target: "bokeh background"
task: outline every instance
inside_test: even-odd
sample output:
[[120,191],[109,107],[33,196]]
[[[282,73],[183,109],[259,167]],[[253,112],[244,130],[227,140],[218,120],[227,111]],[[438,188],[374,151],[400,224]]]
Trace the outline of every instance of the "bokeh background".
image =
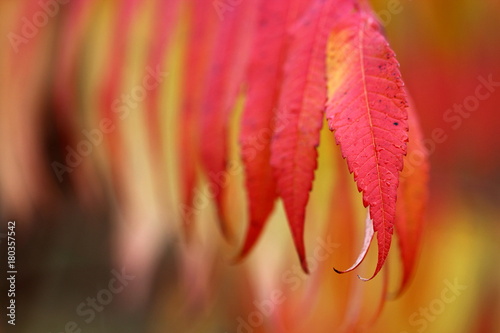
[[[1,308],[5,310],[7,289],[5,275],[7,222],[15,219],[17,240],[16,327],[8,326],[2,309],[1,329],[5,332],[268,332],[500,332],[500,224],[500,135],[500,1],[375,0],[373,5],[385,27],[418,112],[432,166],[429,203],[419,264],[411,285],[401,298],[388,301],[376,323],[371,322],[379,306],[383,276],[364,284],[353,274],[339,276],[332,271],[333,265],[346,267],[354,258],[362,237],[363,208],[351,177],[346,172],[330,132],[322,133],[319,166],[308,212],[306,243],[314,267],[309,277],[301,273],[281,205],[277,207],[261,241],[245,262],[235,265],[230,262],[237,252],[245,228],[246,214],[242,171],[233,174],[226,190],[232,201],[228,212],[238,241],[234,244],[225,243],[217,227],[214,205],[205,194],[206,182],[200,175],[198,205],[190,241],[183,236],[179,160],[190,156],[181,133],[189,130],[178,125],[186,99],[200,100],[195,77],[188,77],[193,58],[185,46],[193,24],[210,24],[219,19],[213,1],[142,0],[83,0],[55,1],[3,0],[0,4],[0,138]],[[239,164],[237,144],[238,114],[236,110],[231,131],[231,158]],[[391,281],[399,279],[399,259],[395,245],[389,265]],[[367,275],[375,260],[373,252],[357,273]],[[71,148],[88,152],[66,164]],[[88,298],[105,300],[92,308]],[[88,133],[101,128],[102,139]],[[101,124],[106,115],[113,117],[113,123]],[[331,193],[332,181],[342,193]],[[84,148],[90,135],[96,143]],[[123,288],[113,282],[119,274]],[[241,96],[236,109],[240,110],[245,96]]]

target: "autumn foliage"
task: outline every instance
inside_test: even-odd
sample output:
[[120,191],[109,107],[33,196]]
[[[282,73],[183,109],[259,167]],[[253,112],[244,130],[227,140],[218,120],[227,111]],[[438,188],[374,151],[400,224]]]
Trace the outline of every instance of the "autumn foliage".
[[[374,321],[387,299],[403,295],[415,273],[423,239],[429,180],[429,147],[420,126],[418,106],[425,105],[424,115],[433,113],[423,89],[416,91],[404,85],[405,75],[389,43],[383,23],[366,0],[74,0],[58,7],[58,14],[32,37],[24,37],[25,23],[14,17],[35,17],[41,11],[37,0],[26,0],[19,4],[2,5],[15,15],[0,27],[10,35],[8,51],[0,57],[0,70],[8,74],[1,81],[0,91],[5,111],[0,116],[3,136],[9,138],[16,124],[24,124],[27,134],[11,144],[1,143],[3,155],[17,161],[2,164],[0,189],[8,208],[26,220],[45,210],[51,213],[74,197],[77,207],[93,213],[103,206],[113,222],[110,251],[113,263],[144,274],[131,304],[139,304],[151,287],[155,270],[166,245],[173,253],[180,294],[165,298],[175,310],[180,298],[188,315],[210,308],[218,284],[225,286],[227,275],[233,289],[227,299],[238,300],[238,313],[253,313],[254,300],[276,289],[291,291],[266,320],[283,332],[305,332],[304,327],[281,327],[288,323],[320,322],[317,332],[331,332],[331,322],[340,323],[346,333]],[[435,62],[432,86],[445,79],[436,69],[446,66]],[[417,87],[429,84],[411,67]],[[272,224],[281,219],[287,223],[285,232]],[[19,165],[42,165],[32,171]],[[278,332],[261,325],[255,330]],[[432,61],[429,53],[418,62]],[[19,179],[31,185],[20,189]],[[46,147],[38,142],[43,132]]]
[[[249,224],[240,258],[249,252],[259,237],[278,197],[283,201],[293,239],[304,271],[308,271],[304,241],[305,212],[317,165],[317,148],[320,143],[320,131],[326,118],[363,198],[362,204],[369,209],[365,246],[352,270],[360,264],[369,247],[373,234],[377,234],[378,262],[373,277],[380,271],[388,255],[394,230],[399,234],[407,274],[411,272],[418,245],[417,236],[420,232],[423,209],[413,209],[414,205],[421,207],[425,202],[425,194],[412,198],[402,189],[398,201],[398,187],[407,149],[409,122],[414,140],[418,140],[420,129],[414,111],[408,112],[408,98],[394,53],[390,48],[380,24],[365,1],[339,0],[315,1],[289,0],[283,1],[244,1],[235,6],[223,5],[219,8],[220,22],[215,22],[212,33],[191,30],[198,38],[190,39],[189,49],[206,44],[205,39],[213,40],[208,65],[191,76],[198,78],[192,89],[197,91],[202,83],[207,92],[199,107],[199,129],[193,128],[199,134],[200,160],[210,181],[217,184],[217,175],[224,173],[228,157],[228,127],[238,94],[245,96],[239,139],[246,178]],[[230,239],[224,205],[228,204],[222,185],[215,198],[222,232]],[[423,170],[423,176],[408,175],[404,187],[426,186],[427,162],[423,161],[416,172]],[[193,192],[193,171],[188,164],[183,164],[180,170],[185,170],[183,187],[187,194]],[[193,18],[203,1],[194,1],[191,8]],[[425,149],[412,142],[413,147],[425,155]],[[185,204],[186,208],[192,204],[188,195]],[[258,146],[256,139],[266,137]],[[397,204],[409,207],[397,210]],[[194,120],[187,115],[183,122]],[[192,97],[188,93],[185,104]]]

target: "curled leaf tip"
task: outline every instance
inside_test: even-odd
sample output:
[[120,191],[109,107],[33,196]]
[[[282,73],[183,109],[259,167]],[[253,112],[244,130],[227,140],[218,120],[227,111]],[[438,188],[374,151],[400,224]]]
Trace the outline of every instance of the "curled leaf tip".
[[371,280],[375,275],[369,278],[364,278],[359,275],[357,275],[358,279],[364,282],[367,282]]
[[340,270],[333,268],[337,273],[341,274],[353,271],[355,269],[363,262],[367,254],[371,244],[374,235],[373,220],[371,219],[369,209],[365,221],[365,235],[362,248],[356,260],[352,266],[345,270]]
[[341,274],[347,273],[344,271],[339,270],[334,267],[333,268],[333,269],[336,273]]

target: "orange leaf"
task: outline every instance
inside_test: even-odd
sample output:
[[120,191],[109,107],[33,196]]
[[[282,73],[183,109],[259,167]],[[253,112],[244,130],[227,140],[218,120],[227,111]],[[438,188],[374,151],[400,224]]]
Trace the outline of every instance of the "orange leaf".
[[403,158],[406,153],[406,143],[408,139],[407,113],[406,109],[407,105],[406,96],[395,56],[382,33],[381,28],[372,15],[363,8],[346,13],[338,22],[331,33],[328,43],[327,70],[328,88],[327,117],[330,129],[335,132],[336,139],[358,186],[358,190],[363,193],[363,202],[366,208],[368,205],[378,241],[378,263],[372,278],[381,270],[390,248],[396,210],[396,200],[399,181],[399,174],[403,167]]
[[426,208],[428,196],[429,166],[428,153],[423,143],[423,136],[418,119],[411,102],[408,111],[408,121],[410,128],[409,134],[408,153],[400,180],[400,187],[398,193],[398,202],[396,211],[395,228],[398,237],[403,269],[403,275],[401,284],[395,296],[399,295],[404,291],[408,284],[415,268],[418,253],[420,249],[420,242],[424,225],[424,216]]

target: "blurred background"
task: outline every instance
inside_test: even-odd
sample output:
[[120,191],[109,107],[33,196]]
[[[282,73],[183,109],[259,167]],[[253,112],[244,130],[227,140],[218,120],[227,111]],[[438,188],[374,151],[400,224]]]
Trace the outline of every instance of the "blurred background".
[[[387,302],[378,320],[373,324],[382,293],[382,275],[367,284],[357,280],[356,273],[366,277],[374,266],[374,252],[355,274],[336,275],[331,267],[347,267],[355,257],[362,240],[363,210],[360,197],[327,128],[322,132],[319,166],[307,213],[306,240],[312,274],[303,275],[295,253],[282,206],[278,204],[260,242],[245,261],[234,266],[231,262],[240,247],[246,223],[244,182],[237,144],[238,122],[244,96],[239,97],[230,132],[231,158],[238,165],[225,190],[232,203],[226,208],[237,242],[229,245],[220,234],[210,191],[193,154],[185,119],[187,108],[197,109],[203,102],[196,68],[207,66],[203,56],[210,39],[196,34],[209,29],[220,20],[217,1],[191,0],[44,0],[3,0],[0,4],[0,162],[1,309],[7,306],[6,260],[7,222],[16,220],[16,327],[8,325],[4,314],[0,325],[3,332],[388,332],[500,332],[500,242],[500,163],[498,127],[500,123],[500,1],[377,0],[372,2],[401,65],[402,74],[415,103],[431,162],[430,196],[421,254],[412,284],[401,297]],[[187,161],[197,175],[191,237],[187,240],[183,230],[184,212],[180,160]],[[394,289],[401,271],[396,244],[389,260],[390,289]],[[341,192],[331,193],[332,181]],[[200,44],[185,42],[200,39]]]

